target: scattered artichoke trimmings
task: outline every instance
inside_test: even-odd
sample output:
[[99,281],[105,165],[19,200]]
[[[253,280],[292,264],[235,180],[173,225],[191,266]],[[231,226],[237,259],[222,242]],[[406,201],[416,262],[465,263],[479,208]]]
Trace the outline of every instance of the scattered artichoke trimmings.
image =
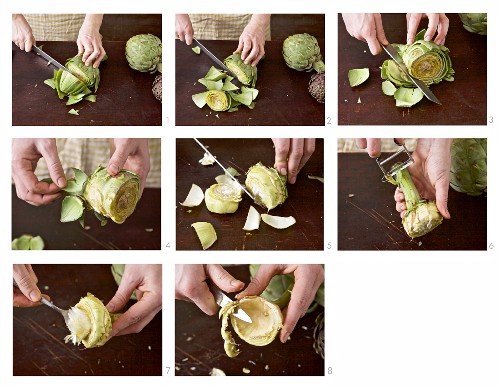
[[251,231],[259,229],[261,217],[260,213],[252,206],[250,206],[246,221],[244,225],[243,230],[247,231]]
[[361,69],[350,69],[348,72],[348,77],[349,83],[351,87],[355,87],[365,82],[369,77],[369,69],[367,68],[363,68]]
[[215,230],[212,224],[208,222],[196,222],[190,225],[195,229],[198,238],[202,246],[203,250],[205,250],[209,248],[215,243],[217,239],[217,235]]
[[289,227],[296,223],[296,219],[292,216],[284,217],[277,216],[273,216],[268,214],[262,214],[261,217],[264,222],[274,228],[279,229],[284,229]]
[[11,250],[43,250],[45,246],[43,239],[39,236],[34,237],[28,234],[24,234],[19,237],[14,239],[11,244]]
[[180,203],[180,205],[188,207],[195,207],[201,204],[204,198],[204,194],[202,189],[197,185],[196,184],[192,184],[191,188],[184,202]]
[[[235,332],[241,339],[250,344],[256,346],[264,346],[270,344],[274,339],[283,325],[283,317],[280,308],[276,305],[259,296],[249,296],[225,305],[219,312],[219,317],[222,321],[221,330],[221,335],[224,340],[224,349],[228,357],[236,357],[240,352],[234,339],[230,331],[227,329],[230,321]],[[248,323],[236,317],[232,314],[236,313],[238,308],[243,309],[251,319],[253,323]]]

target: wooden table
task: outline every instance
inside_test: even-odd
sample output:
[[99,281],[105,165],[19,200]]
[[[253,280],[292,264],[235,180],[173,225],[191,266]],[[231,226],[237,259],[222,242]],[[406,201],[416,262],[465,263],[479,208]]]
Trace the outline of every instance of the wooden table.
[[[275,229],[261,221],[259,230],[249,232],[242,230],[251,204],[262,214],[266,211],[252,202],[245,193],[237,211],[233,214],[217,214],[209,212],[203,202],[197,207],[192,208],[180,206],[185,199],[193,183],[198,185],[204,191],[216,182],[215,177],[224,173],[216,163],[212,166],[203,166],[197,162],[203,157],[203,150],[191,139],[177,139],[176,185],[177,250],[198,250],[202,248],[192,224],[193,223],[203,221],[212,223],[217,233],[218,240],[211,246],[210,250],[322,250],[324,237],[323,200],[323,183],[308,179],[307,175],[323,176],[323,139],[316,139],[316,151],[300,173],[295,184],[287,186],[289,196],[283,205],[270,211],[270,215],[295,217],[297,223],[289,228],[281,230]],[[274,151],[271,139],[202,139],[202,143],[209,148],[222,164],[227,167],[231,166],[240,172],[239,181],[244,184],[245,173],[250,167],[260,161],[267,166],[274,165]]]
[[412,240],[404,231],[399,214],[395,209],[394,192],[395,186],[381,181],[382,174],[374,159],[370,159],[366,154],[346,153],[339,153],[338,158],[338,250],[485,250],[487,245],[487,200],[486,196],[475,197],[460,193],[450,188],[448,208],[452,218],[447,220],[430,233],[420,238]]
[[[13,375],[29,375],[38,376],[43,375],[162,375],[162,317],[160,311],[140,333],[114,337],[102,347],[86,349],[83,345],[75,346],[71,343],[64,343],[64,338],[69,332],[62,316],[48,307],[42,305],[34,308],[13,308]],[[115,294],[117,286],[111,274],[110,265],[32,265],[39,281],[38,285],[43,294],[48,294],[56,305],[65,309],[75,305],[89,291],[106,304]],[[125,306],[124,311],[134,304],[132,300]]]
[[[101,81],[96,95],[98,100],[94,103],[85,100],[70,106],[66,106],[67,98],[59,100],[55,90],[44,84],[44,80],[52,78],[55,67],[51,65],[47,67],[47,61],[31,52],[26,54],[12,43],[13,68],[12,87],[13,87],[12,120],[13,125],[157,125],[161,125],[162,121],[161,113],[162,105],[153,95],[151,89],[156,74],[142,73],[130,68],[125,57],[125,41],[104,41],[103,45],[109,57],[107,61],[101,63],[100,67]],[[38,42],[38,45],[43,45],[43,50],[63,64],[69,58],[77,54],[76,42],[49,41],[51,42]],[[79,116],[68,114],[71,108],[79,110]]]
[[[451,82],[444,81],[439,84],[431,86],[431,90],[441,101],[443,105],[438,105],[424,98],[411,108],[395,107],[395,98],[384,95],[381,89],[380,67],[388,55],[383,53],[374,57],[370,52],[366,43],[354,39],[347,32],[343,21],[339,13],[338,23],[339,29],[338,34],[339,38],[338,55],[339,59],[338,86],[338,121],[340,125],[487,125],[487,37],[467,32],[463,27],[458,14],[448,14],[450,26],[445,45],[450,49],[450,55],[455,73],[455,80]],[[404,14],[382,14],[384,30],[390,43],[404,43],[406,39],[406,18]],[[360,86],[350,88],[348,80],[348,70],[355,68],[369,68],[370,78]],[[427,27],[427,19],[421,22],[419,30]]]
[[[265,46],[266,58],[258,63],[258,77],[256,87],[259,91],[254,110],[249,109],[245,106],[240,106],[238,111],[230,113],[226,112],[214,112],[206,105],[201,109],[196,106],[192,100],[192,95],[206,91],[205,87],[196,81],[205,76],[211,66],[218,67],[204,52],[197,56],[191,49],[194,45],[188,46],[183,42],[176,40],[176,125],[324,125],[325,121],[324,105],[317,102],[308,92],[308,84],[313,72],[300,72],[287,67],[282,56],[282,41],[268,41]],[[238,45],[237,41],[201,41],[202,44],[221,60],[232,54]],[[324,54],[324,40],[318,40]]]
[[31,205],[16,197],[15,186],[12,186],[12,239],[24,234],[39,235],[45,240],[45,248],[53,250],[79,249],[84,250],[89,249],[154,250],[161,249],[161,190],[156,188],[146,188],[133,214],[122,224],[116,224],[110,220],[104,228],[91,212],[86,212],[85,225],[91,229],[83,229],[78,222],[60,223],[61,199],[49,205],[37,207]]
[[[313,332],[315,325],[315,317],[325,309],[320,306],[300,319],[288,342],[283,344],[277,339],[267,346],[261,347],[252,346],[243,341],[234,332],[233,334],[241,352],[236,358],[229,358],[225,353],[223,346],[223,340],[220,335],[221,323],[217,316],[209,316],[203,313],[195,304],[176,300],[175,305],[175,341],[176,351],[175,355],[176,375],[208,375],[213,367],[221,369],[229,376],[234,375],[244,376],[269,375],[297,376],[302,375],[324,375],[324,360],[313,350]],[[248,283],[249,279],[248,265],[225,267],[235,277]],[[244,368],[250,370],[249,375],[243,372]]]

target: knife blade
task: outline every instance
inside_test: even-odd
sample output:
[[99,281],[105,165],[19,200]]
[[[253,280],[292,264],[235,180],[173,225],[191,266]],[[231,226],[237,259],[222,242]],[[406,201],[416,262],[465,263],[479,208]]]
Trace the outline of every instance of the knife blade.
[[214,157],[212,153],[196,138],[194,138],[194,140],[208,155],[212,157],[219,166],[224,170],[225,174],[231,178],[239,187],[239,188],[247,194],[255,203],[262,207],[255,199],[240,183],[232,174],[228,172],[226,168],[218,161],[216,157]]
[[[207,281],[208,286],[210,290],[213,295],[216,302],[221,308],[229,303],[234,302],[225,294],[211,281]],[[238,307],[237,312],[232,315],[237,318],[248,323],[253,323],[250,317],[243,309]]]
[[45,52],[38,48],[37,46],[33,45],[32,48],[35,53],[41,56],[45,59],[51,64],[60,69],[64,70],[68,72],[80,80],[84,81],[60,63]]
[[194,37],[193,40],[200,48],[203,52],[207,55],[219,66],[229,75],[233,77],[235,81],[241,84],[238,79],[236,75],[221,61],[210,51],[202,44],[196,39]]
[[394,47],[390,44],[386,45],[381,44],[381,45],[388,55],[397,63],[400,68],[405,74],[422,92],[429,100],[440,105],[442,105],[438,98],[434,95],[426,84],[422,81],[418,79],[411,76],[408,70],[401,57]]

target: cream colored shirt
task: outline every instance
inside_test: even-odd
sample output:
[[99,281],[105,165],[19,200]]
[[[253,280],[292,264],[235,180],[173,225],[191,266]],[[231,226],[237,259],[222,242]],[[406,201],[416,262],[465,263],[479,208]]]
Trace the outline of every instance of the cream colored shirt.
[[76,41],[78,37],[78,34],[86,15],[84,14],[23,14],[23,15],[31,27],[34,36],[37,41]]
[[[339,139],[338,138],[337,147],[338,152],[367,152],[363,149],[359,149],[356,144],[356,139],[348,138],[343,138]],[[381,139],[381,146],[382,152],[394,152],[398,150],[399,146],[395,144],[393,139],[383,138],[385,139]],[[417,139],[404,139],[406,148],[411,152],[413,152],[416,146]]]

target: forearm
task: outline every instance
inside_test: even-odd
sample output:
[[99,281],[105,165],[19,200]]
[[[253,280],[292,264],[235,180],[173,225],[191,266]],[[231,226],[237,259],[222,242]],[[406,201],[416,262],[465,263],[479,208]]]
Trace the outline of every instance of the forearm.
[[268,25],[269,27],[271,14],[253,14],[250,22],[251,23],[258,25],[264,28],[267,28]]
[[84,21],[84,24],[94,27],[98,29],[101,27],[103,18],[103,14],[86,14]]

